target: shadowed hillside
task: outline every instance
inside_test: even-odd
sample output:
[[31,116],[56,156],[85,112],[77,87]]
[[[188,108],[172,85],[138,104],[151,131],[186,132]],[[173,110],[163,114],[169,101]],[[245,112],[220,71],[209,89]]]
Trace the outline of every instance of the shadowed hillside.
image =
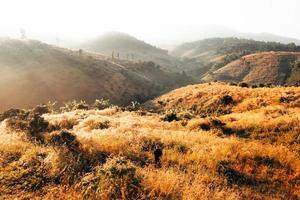
[[[177,74],[164,72],[152,63],[148,66],[146,62],[140,62],[140,65],[150,69],[148,71],[138,70],[131,70],[129,61],[125,67],[118,63],[118,60],[112,60],[108,59],[104,56],[83,51],[72,51],[45,44],[37,41],[25,40],[0,39],[0,99],[0,110],[7,109],[11,107],[29,107],[50,101],[56,101],[61,102],[76,99],[82,99],[90,102],[98,98],[110,99],[112,103],[124,105],[136,100],[142,102],[162,92],[187,83],[191,80],[188,77]],[[159,74],[164,74],[164,77],[157,77],[150,73]],[[133,66],[139,66],[138,62],[132,62]],[[171,80],[171,83],[165,84],[166,80]],[[175,83],[175,77],[178,82]]]
[[[92,106],[87,110],[77,109],[65,111],[54,110],[39,106],[32,110],[19,110],[13,109],[0,114],[0,198],[7,199],[23,198],[34,199],[172,199],[180,200],[201,199],[207,200],[214,199],[236,200],[253,199],[298,199],[300,195],[300,152],[299,117],[300,87],[254,88],[245,88],[218,83],[206,84],[192,85],[172,91],[147,104],[152,104],[152,113],[140,107],[103,107],[99,110]],[[160,159],[160,164],[155,164],[153,153],[157,149],[161,149],[163,153]]]
[[262,84],[267,83],[279,85],[288,84],[300,84],[300,53],[284,52],[263,52],[265,53],[260,53],[248,55],[230,63],[223,67],[209,74],[201,79],[205,81],[219,80],[223,81],[244,82],[257,84],[262,83]]

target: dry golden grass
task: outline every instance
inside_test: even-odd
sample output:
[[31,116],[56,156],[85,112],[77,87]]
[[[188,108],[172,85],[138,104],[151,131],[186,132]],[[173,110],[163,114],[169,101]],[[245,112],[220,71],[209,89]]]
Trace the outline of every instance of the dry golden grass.
[[[241,88],[219,84],[204,84],[181,89],[161,97],[166,103],[166,108],[189,106],[199,102],[194,98],[200,91],[205,99],[211,91],[211,99],[227,94],[232,95],[236,103],[227,107],[232,112],[228,114],[212,114],[204,118],[195,113],[189,118],[183,118],[178,121],[169,122],[162,120],[161,114],[146,112],[143,116],[138,112],[127,112],[114,107],[103,110],[77,110],[60,114],[46,114],[42,116],[51,124],[64,124],[68,121],[72,122],[73,127],[62,125],[61,128],[69,127],[69,132],[75,135],[76,139],[72,140],[72,135],[63,135],[56,131],[52,133],[45,133],[45,137],[60,136],[65,143],[58,145],[54,143],[36,143],[28,139],[24,133],[12,131],[6,127],[6,121],[1,122],[0,129],[0,198],[63,199],[181,199],[189,200],[194,199],[296,199],[300,197],[300,188],[299,119],[299,107],[296,102],[280,103],[279,97],[289,94],[298,95],[300,90],[294,87],[284,88],[261,88],[257,89]],[[152,149],[156,144],[163,147],[162,165],[160,169],[155,167]],[[254,97],[263,99],[267,104],[252,107]],[[202,123],[209,123],[210,130],[203,130],[198,126]],[[247,137],[242,137],[237,134],[240,129],[248,133]],[[215,125],[217,119],[226,125]],[[183,99],[179,102],[176,100],[177,96]],[[110,125],[103,128],[103,122]],[[234,131],[227,134],[228,129]]]
[[252,83],[258,83],[287,84],[291,85],[300,82],[300,72],[299,68],[294,64],[299,62],[300,56],[300,52],[263,52],[247,55],[235,60],[215,71],[211,74],[204,76],[202,80],[209,81],[215,80],[234,81]]

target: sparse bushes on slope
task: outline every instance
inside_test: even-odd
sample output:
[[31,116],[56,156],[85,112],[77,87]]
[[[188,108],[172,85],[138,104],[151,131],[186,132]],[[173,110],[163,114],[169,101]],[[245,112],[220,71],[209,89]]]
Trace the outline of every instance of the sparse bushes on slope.
[[74,100],[72,101],[71,101],[64,103],[64,106],[60,108],[61,112],[67,112],[72,111],[78,109],[87,110],[89,109],[89,105],[84,101],[82,101],[82,100],[78,102],[79,101]]
[[111,106],[111,104],[109,100],[101,99],[96,99],[93,105],[91,106],[94,108],[101,110],[107,108]]

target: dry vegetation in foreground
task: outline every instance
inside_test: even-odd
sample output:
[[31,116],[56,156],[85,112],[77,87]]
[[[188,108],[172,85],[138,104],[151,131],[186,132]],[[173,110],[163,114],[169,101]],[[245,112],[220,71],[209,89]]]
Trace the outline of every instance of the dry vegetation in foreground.
[[[299,151],[300,135],[300,110],[299,105],[300,87],[277,88],[260,88],[252,89],[215,83],[191,86],[174,91],[156,100],[162,113],[152,113],[140,110],[134,104],[129,108],[110,107],[102,110],[92,109],[86,110],[75,107],[66,112],[46,113],[41,108],[30,111],[12,110],[1,115],[0,134],[0,199],[7,199],[185,199],[300,199],[300,155]],[[156,145],[163,147],[162,165],[159,169],[155,167],[152,151]],[[212,108],[204,113],[205,106]],[[220,113],[216,108],[221,109]]]

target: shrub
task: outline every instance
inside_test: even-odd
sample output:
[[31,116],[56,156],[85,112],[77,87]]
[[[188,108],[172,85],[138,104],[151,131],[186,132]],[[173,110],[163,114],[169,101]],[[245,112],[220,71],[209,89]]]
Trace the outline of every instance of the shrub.
[[46,131],[47,132],[49,124],[48,121],[44,120],[44,118],[36,114],[32,115],[28,115],[25,117],[22,115],[10,118],[7,121],[7,126],[11,129],[17,131],[21,131],[25,132],[28,137],[28,139],[33,140],[35,140],[39,142],[43,142],[43,135]]
[[44,120],[44,118],[39,116],[40,115],[34,115],[32,119],[30,120],[29,125],[29,132],[30,136],[34,138],[34,139],[43,140],[43,135],[47,130],[49,124],[48,121]]
[[127,160],[123,157],[114,157],[106,162],[102,167],[97,167],[93,172],[88,174],[81,180],[80,185],[84,191],[84,199],[141,199],[143,192],[141,184],[141,178],[136,172],[136,168],[134,164]]
[[28,114],[29,113],[24,110],[18,109],[10,109],[0,114],[0,121],[2,121],[8,118],[10,118],[18,116],[20,117],[21,116],[26,117]]
[[40,115],[47,113],[49,113],[49,108],[45,105],[39,105],[35,107],[32,111],[34,113]]
[[226,95],[221,98],[221,103],[224,105],[228,105],[233,103],[234,102],[233,98],[229,95]]
[[89,121],[85,122],[85,126],[86,125],[88,130],[101,129],[106,129],[110,127],[110,122],[107,120],[103,121],[87,120]]
[[168,113],[170,114],[166,114],[163,119],[165,121],[171,122],[174,121],[178,121],[179,119],[176,114],[177,113]]
[[101,110],[107,108],[111,106],[110,102],[107,98],[107,100],[103,99],[96,99],[93,105],[92,106],[93,108]]
[[79,146],[79,142],[77,140],[75,135],[67,131],[64,130],[59,132],[54,132],[49,135],[47,139],[47,143],[50,144],[58,146],[62,146],[64,145],[71,149],[78,151]]
[[179,144],[175,146],[175,148],[178,153],[185,154],[187,153],[189,149],[186,145],[182,144]]
[[65,105],[59,109],[63,112],[68,112],[78,109],[86,110],[89,109],[89,105],[84,101],[82,100],[78,102],[76,100],[72,100],[74,101],[70,101],[63,104]]
[[158,139],[146,138],[142,138],[142,145],[141,150],[144,151],[151,151],[155,150],[156,146],[157,147],[163,148],[164,144]]
[[132,105],[127,106],[125,109],[125,110],[130,111],[136,111],[140,109],[140,103],[136,101],[132,101],[131,104]]
[[80,178],[84,174],[90,171],[96,164],[100,164],[99,156],[95,155],[90,155],[82,149],[82,147],[80,143],[77,139],[76,135],[67,131],[63,130],[64,131],[59,131],[51,133],[45,137],[45,144],[53,146],[58,154],[59,161],[58,165],[61,170],[59,174],[56,175],[55,182],[60,183],[68,184],[72,184]]
[[239,87],[243,87],[248,88],[249,86],[247,83],[243,82],[242,82],[238,84]]
[[210,124],[208,123],[202,123],[198,126],[201,127],[199,128],[205,131],[209,131],[210,129]]
[[49,127],[49,129],[54,130],[68,129],[72,129],[73,127],[79,123],[77,119],[73,118],[68,118],[70,119],[63,119],[59,121],[58,121],[51,125],[51,127]]
[[210,124],[215,127],[222,127],[226,125],[226,123],[224,123],[220,120],[216,118],[214,119],[210,119]]
[[172,110],[167,111],[164,117],[163,116],[163,121],[167,121],[170,122],[175,121],[179,121],[179,117],[177,115],[177,111],[174,109],[170,109]]
[[282,103],[289,103],[294,101],[297,100],[297,97],[293,96],[282,96],[279,98],[279,102]]

